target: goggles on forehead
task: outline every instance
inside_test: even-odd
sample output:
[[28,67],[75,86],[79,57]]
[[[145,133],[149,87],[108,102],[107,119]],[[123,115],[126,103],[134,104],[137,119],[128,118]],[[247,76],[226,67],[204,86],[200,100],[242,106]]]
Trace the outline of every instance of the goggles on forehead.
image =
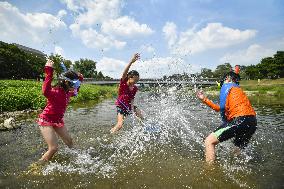
[[64,76],[61,76],[60,78],[70,82],[71,86],[72,87],[76,88],[76,89],[80,87],[81,82],[77,79],[76,80],[72,80]]
[[[76,80],[72,80],[62,75],[61,76],[60,78],[70,82],[71,86],[72,87],[76,88],[76,89],[80,87],[81,82],[77,79]],[[63,62],[60,62],[60,66],[63,70],[64,73],[68,71],[66,67]]]

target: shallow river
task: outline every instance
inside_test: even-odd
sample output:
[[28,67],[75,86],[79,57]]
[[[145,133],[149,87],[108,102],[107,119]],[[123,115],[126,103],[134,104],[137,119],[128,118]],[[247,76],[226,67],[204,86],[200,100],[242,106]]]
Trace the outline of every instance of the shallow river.
[[105,100],[95,105],[91,104],[77,104],[69,108],[65,115],[65,123],[74,140],[75,149],[67,149],[60,140],[60,150],[50,162],[44,165],[30,166],[33,162],[37,161],[45,150],[46,146],[35,123],[29,119],[25,121],[21,128],[13,131],[0,132],[0,188],[117,188],[232,188],[284,188],[284,164],[283,160],[284,150],[284,106],[283,99],[270,97],[261,98],[252,96],[251,101],[257,113],[258,128],[247,149],[238,156],[234,156],[232,141],[227,141],[217,146],[217,161],[215,165],[209,166],[204,163],[204,138],[218,126],[221,121],[218,114],[203,105],[193,96],[184,91],[173,88],[168,89],[158,89],[153,92],[138,92],[136,101],[138,106],[142,109],[146,119],[142,123],[132,116],[127,118],[123,129],[118,133],[113,135],[109,134],[109,130],[116,123],[116,110],[114,104],[115,99]]

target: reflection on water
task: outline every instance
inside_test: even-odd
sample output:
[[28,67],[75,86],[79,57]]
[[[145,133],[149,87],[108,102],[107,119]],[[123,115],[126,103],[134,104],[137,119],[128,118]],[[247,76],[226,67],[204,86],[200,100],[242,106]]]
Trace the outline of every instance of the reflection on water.
[[125,127],[118,133],[114,135],[109,135],[109,130],[116,122],[116,112],[113,99],[104,101],[94,106],[80,106],[69,109],[65,116],[66,124],[76,144],[75,149],[68,149],[61,143],[61,149],[50,163],[32,168],[28,166],[38,159],[46,147],[36,125],[32,121],[27,121],[25,126],[18,130],[0,133],[0,184],[1,188],[123,188],[237,188],[283,188],[283,144],[284,112],[282,99],[262,100],[253,96],[251,100],[256,110],[258,121],[258,129],[247,149],[237,157],[233,155],[233,145],[229,142],[225,142],[217,146],[217,164],[209,168],[204,162],[203,141],[206,136],[216,128],[221,121],[218,114],[203,105],[192,95],[182,90],[177,90],[173,87],[168,89],[158,89],[154,92],[143,92],[139,93],[136,100],[138,105],[144,112],[146,119],[143,123],[131,116],[126,119]]

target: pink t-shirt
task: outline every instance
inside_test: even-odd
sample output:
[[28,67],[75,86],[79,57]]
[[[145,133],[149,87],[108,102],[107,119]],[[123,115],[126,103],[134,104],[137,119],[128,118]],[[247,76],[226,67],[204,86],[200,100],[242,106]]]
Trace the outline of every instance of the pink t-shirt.
[[[51,87],[51,85],[53,74],[53,68],[47,66],[44,68],[46,76],[42,88],[43,95],[47,98],[47,104],[43,111],[39,116],[41,118],[49,122],[54,122],[52,123],[61,122],[63,117],[70,100],[70,97],[75,95],[73,91],[65,92],[64,88],[58,87]],[[81,81],[84,78],[80,78]]]
[[126,77],[123,81],[121,78],[118,93],[118,97],[115,103],[118,106],[124,110],[131,110],[131,102],[135,97],[135,95],[138,89],[136,85],[135,84],[132,90],[130,90],[128,84],[127,86],[127,82],[128,78]]

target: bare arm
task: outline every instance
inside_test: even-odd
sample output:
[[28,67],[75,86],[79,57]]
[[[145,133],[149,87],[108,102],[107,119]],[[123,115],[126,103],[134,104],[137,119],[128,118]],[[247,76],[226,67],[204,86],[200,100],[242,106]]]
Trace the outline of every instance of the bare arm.
[[54,63],[53,61],[48,59],[45,65],[45,69],[44,67],[45,73],[45,79],[42,87],[42,91],[45,97],[47,97],[51,95],[50,92],[51,94],[51,85],[53,74],[53,67]]
[[132,64],[140,58],[140,54],[139,53],[135,53],[133,57],[129,63],[128,63],[123,72],[121,79],[124,80],[127,76],[127,74]]
[[218,112],[220,111],[220,107],[219,105],[214,103],[210,100],[204,95],[203,91],[197,91],[197,94],[196,94],[199,99],[203,101],[203,103],[204,103],[208,106],[214,110]]

